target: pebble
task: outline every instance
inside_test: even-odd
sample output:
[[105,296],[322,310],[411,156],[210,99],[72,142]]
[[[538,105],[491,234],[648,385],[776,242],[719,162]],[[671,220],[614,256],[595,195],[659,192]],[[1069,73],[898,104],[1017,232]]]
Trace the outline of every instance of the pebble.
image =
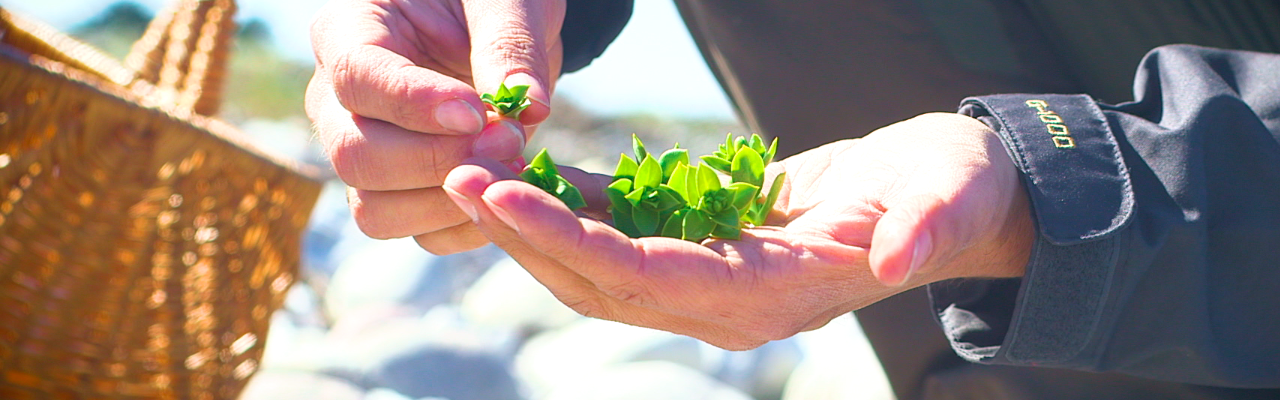
[[238,400],[362,400],[364,393],[362,389],[346,381],[333,377],[311,372],[272,370],[267,369],[257,372],[250,380]]
[[752,400],[749,396],[726,384],[718,381],[696,370],[683,365],[666,361],[644,361],[611,365],[583,375],[576,384],[558,386],[542,400]]

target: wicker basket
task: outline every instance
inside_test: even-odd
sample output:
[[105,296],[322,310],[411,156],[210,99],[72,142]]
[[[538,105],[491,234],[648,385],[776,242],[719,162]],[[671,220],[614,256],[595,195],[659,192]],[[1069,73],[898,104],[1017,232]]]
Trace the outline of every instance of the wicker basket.
[[0,9],[0,399],[132,399],[147,398],[234,399],[259,365],[270,316],[297,275],[301,234],[321,187],[317,174],[250,147],[235,128],[210,116],[217,111],[219,83],[231,37],[233,2],[185,0],[155,21],[124,66],[50,29],[18,19]]

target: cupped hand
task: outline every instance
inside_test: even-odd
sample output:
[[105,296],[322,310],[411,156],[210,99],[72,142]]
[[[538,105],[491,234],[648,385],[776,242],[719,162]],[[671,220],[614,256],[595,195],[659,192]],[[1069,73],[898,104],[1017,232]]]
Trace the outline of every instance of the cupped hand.
[[[489,242],[439,188],[447,172],[469,157],[483,157],[506,162],[517,160],[533,127],[548,117],[551,92],[561,67],[562,50],[559,34],[565,11],[565,0],[333,0],[320,11],[312,26],[312,40],[317,62],[316,71],[306,91],[306,110],[339,177],[350,186],[348,201],[359,227],[372,238],[415,237],[421,246],[434,253],[445,254],[472,249]],[[531,85],[527,95],[533,102],[516,121],[487,112],[477,93],[495,92],[499,85]]]
[[[785,170],[788,178],[767,225],[744,230],[740,241],[710,239],[700,244],[662,237],[631,239],[600,220],[576,216],[550,195],[519,181],[499,164],[481,159],[453,170],[446,179],[445,191],[476,220],[482,232],[516,259],[561,301],[584,315],[688,335],[727,349],[746,349],[825,325],[831,319],[913,287],[955,277],[1019,277],[1030,251],[1032,228],[1027,202],[1016,171],[992,130],[974,119],[952,114],[928,114],[881,129],[863,139],[834,142],[771,165],[770,176]],[[597,176],[584,182],[598,189],[609,178]],[[597,196],[593,205],[598,212],[604,203]]]

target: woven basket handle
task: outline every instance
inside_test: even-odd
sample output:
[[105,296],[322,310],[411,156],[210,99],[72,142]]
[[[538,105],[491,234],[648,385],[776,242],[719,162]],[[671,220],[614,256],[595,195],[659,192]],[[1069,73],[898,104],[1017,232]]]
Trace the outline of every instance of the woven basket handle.
[[223,85],[230,51],[237,29],[233,18],[237,8],[235,0],[179,0],[171,8],[158,14],[143,35],[135,44],[125,60],[125,65],[137,72],[137,80],[155,88],[146,95],[154,102],[173,105],[180,109],[207,116],[216,115],[221,105]]

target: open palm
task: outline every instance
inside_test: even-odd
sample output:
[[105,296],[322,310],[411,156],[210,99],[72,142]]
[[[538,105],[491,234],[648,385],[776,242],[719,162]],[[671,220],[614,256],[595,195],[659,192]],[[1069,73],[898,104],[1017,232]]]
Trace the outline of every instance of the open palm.
[[[1017,276],[1031,243],[1029,217],[1013,167],[989,128],[965,116],[937,114],[924,116],[885,128],[863,139],[835,142],[771,165],[771,176],[785,169],[788,179],[766,225],[744,230],[741,240],[709,240],[699,244],[662,237],[631,239],[599,220],[575,216],[555,198],[516,180],[499,164],[483,162],[454,169],[446,180],[445,189],[463,209],[470,207],[484,235],[513,256],[560,300],[584,315],[686,334],[727,349],[745,349],[821,326],[836,317],[912,287],[948,278],[971,276]],[[608,177],[578,177],[584,193],[597,192]],[[603,205],[598,195],[587,203]]]

